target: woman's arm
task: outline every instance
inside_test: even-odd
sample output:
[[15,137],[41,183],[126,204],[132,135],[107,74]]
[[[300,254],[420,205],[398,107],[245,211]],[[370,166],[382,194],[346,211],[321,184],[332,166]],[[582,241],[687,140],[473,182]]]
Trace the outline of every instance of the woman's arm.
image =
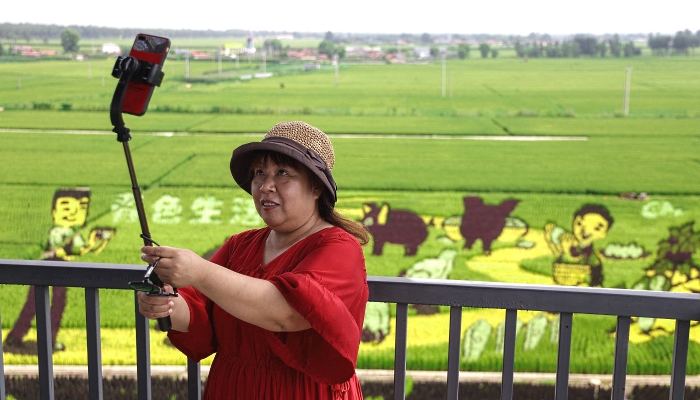
[[[139,312],[147,318],[152,319],[156,319],[170,316],[172,325],[172,329],[182,332],[189,332],[190,312],[187,302],[181,297],[148,296],[145,292],[138,292],[137,295],[139,307]],[[172,287],[166,284],[165,290],[172,293]]]
[[[150,263],[161,257],[155,271],[162,280],[176,287],[193,286],[228,313],[244,321],[274,332],[290,332],[304,330],[310,328],[309,322],[293,308],[288,303],[276,287],[268,281],[240,274],[206,260],[189,250],[166,247],[152,247],[146,246],[141,249],[144,254],[141,258]],[[157,309],[164,316],[171,311],[171,319],[178,319],[178,329],[185,320],[189,325],[189,310],[183,299],[182,302],[174,301],[165,309]],[[173,328],[175,329],[175,320],[173,320]],[[185,309],[187,316],[182,313]]]

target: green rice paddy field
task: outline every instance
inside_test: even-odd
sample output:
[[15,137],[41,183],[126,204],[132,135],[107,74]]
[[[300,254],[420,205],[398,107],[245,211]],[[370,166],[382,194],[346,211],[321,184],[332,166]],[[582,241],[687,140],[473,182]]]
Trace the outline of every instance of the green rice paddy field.
[[[331,134],[338,159],[333,174],[339,183],[338,210],[360,220],[365,202],[418,213],[428,223],[428,237],[414,256],[406,256],[402,246],[387,243],[381,256],[372,255],[372,243],[365,248],[369,275],[395,276],[448,248],[457,252],[449,279],[554,284],[551,265],[557,257],[546,248],[543,231],[549,222],[571,231],[574,212],[587,203],[605,207],[615,220],[606,237],[593,244],[599,252],[613,245],[642,247],[643,257],[604,258],[603,287],[632,287],[646,277],[661,244],[679,227],[695,222],[700,215],[700,96],[700,57],[642,58],[628,59],[475,59],[447,62],[443,98],[441,65],[340,65],[337,87],[331,67],[305,72],[296,64],[265,66],[276,74],[266,79],[245,79],[245,75],[261,71],[261,65],[226,62],[220,75],[213,61],[191,62],[189,80],[184,77],[184,61],[167,60],[165,82],[155,91],[148,114],[140,118],[124,116],[133,134],[131,149],[153,236],[163,244],[186,247],[203,254],[219,246],[230,234],[259,225],[246,194],[231,180],[227,165],[233,147],[258,139],[277,121],[304,120]],[[129,209],[130,185],[122,148],[110,131],[108,108],[116,82],[110,75],[113,60],[0,63],[0,216],[0,258],[40,259],[52,226],[51,200],[57,188],[90,187],[90,213],[82,235],[99,226],[115,229],[117,233],[101,253],[86,253],[79,261],[138,263],[139,229]],[[445,222],[464,213],[463,197],[475,195],[491,206],[512,198],[519,201],[509,216],[528,226],[518,237],[499,236],[487,255],[480,240],[469,250]],[[576,315],[574,321],[572,372],[608,373],[612,370],[614,317]],[[556,364],[556,316],[522,312],[515,369],[522,371],[554,371]],[[133,296],[129,291],[101,291],[104,363],[132,364],[136,358],[123,350],[132,346]],[[448,313],[423,315],[410,311],[408,365],[409,369],[446,369]],[[632,328],[629,372],[639,374],[669,373],[673,338],[671,325],[657,320],[651,330],[636,324]],[[503,315],[476,310],[464,310],[463,332],[485,320],[491,328],[482,348],[464,346],[463,370],[501,370],[497,330]],[[68,349],[53,356],[57,364],[85,364],[83,290],[71,288],[59,338]],[[382,343],[362,343],[358,368],[391,368],[393,357],[392,331]],[[0,289],[3,338],[14,324],[26,296],[27,287],[4,285]],[[185,358],[162,343],[162,333],[152,334],[154,364],[183,364]],[[689,373],[700,374],[700,326],[691,328]],[[632,66],[629,116],[622,112],[625,67]],[[5,353],[5,364],[36,363],[36,357]],[[180,205],[179,212],[163,217],[163,203]],[[647,192],[646,200],[629,200],[620,194]],[[691,265],[698,264],[697,244],[692,244]]]

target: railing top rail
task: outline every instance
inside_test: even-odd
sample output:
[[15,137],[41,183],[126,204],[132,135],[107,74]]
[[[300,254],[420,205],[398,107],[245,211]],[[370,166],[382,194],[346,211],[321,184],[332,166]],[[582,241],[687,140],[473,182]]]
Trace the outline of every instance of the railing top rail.
[[[504,309],[530,310],[660,318],[687,320],[700,320],[700,294],[622,289],[597,288],[473,281],[421,279],[369,276],[368,281],[370,288],[370,301]],[[127,282],[142,279],[146,265],[88,263],[33,260],[12,260],[0,259],[0,284],[18,284],[121,289],[127,289]]]
[[528,310],[645,317],[687,320],[700,320],[700,294],[626,289],[599,288],[473,281],[425,279],[415,279],[373,276],[368,278],[370,286],[370,301],[378,301],[394,303],[407,302],[415,304],[427,304],[484,308]]
[[16,260],[0,259],[0,284],[48,285],[55,286],[121,289],[128,289],[128,281],[142,280],[146,269],[145,265],[93,263],[35,260]]

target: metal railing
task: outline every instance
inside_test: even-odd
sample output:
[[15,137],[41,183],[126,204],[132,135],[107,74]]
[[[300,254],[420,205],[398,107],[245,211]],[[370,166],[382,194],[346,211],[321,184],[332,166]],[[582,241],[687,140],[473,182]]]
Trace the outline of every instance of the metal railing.
[[[554,391],[556,400],[567,400],[572,333],[573,313],[617,316],[616,339],[612,380],[612,400],[624,400],[631,317],[663,318],[676,320],[676,324],[670,380],[670,400],[681,400],[684,395],[690,326],[690,320],[700,320],[700,296],[694,294],[618,289],[590,288],[465,281],[395,278],[369,276],[370,301],[396,303],[394,382],[394,399],[405,399],[408,304],[418,304],[450,306],[450,316],[447,381],[448,399],[457,399],[459,386],[461,320],[463,307],[501,309],[506,311],[504,347],[501,386],[501,400],[513,399],[513,387],[517,314],[519,310],[543,311],[560,314],[558,354]],[[48,286],[85,287],[89,394],[91,400],[102,399],[102,370],[100,336],[99,289],[127,289],[126,282],[142,279],[144,267],[136,265],[81,263],[45,261],[0,260],[0,284],[34,285],[37,309],[37,337],[40,391],[41,400],[54,399],[52,351]],[[137,361],[138,400],[151,399],[149,322],[137,312],[135,305]],[[189,400],[201,399],[201,378],[199,364],[188,360],[188,378]],[[0,400],[5,400],[4,369],[0,345]]]

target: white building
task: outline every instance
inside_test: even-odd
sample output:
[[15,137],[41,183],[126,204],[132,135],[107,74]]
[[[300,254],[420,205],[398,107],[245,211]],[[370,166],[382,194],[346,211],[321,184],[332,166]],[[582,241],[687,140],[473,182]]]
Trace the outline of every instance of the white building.
[[117,44],[111,43],[106,43],[102,45],[101,53],[119,55],[122,53],[121,49]]

